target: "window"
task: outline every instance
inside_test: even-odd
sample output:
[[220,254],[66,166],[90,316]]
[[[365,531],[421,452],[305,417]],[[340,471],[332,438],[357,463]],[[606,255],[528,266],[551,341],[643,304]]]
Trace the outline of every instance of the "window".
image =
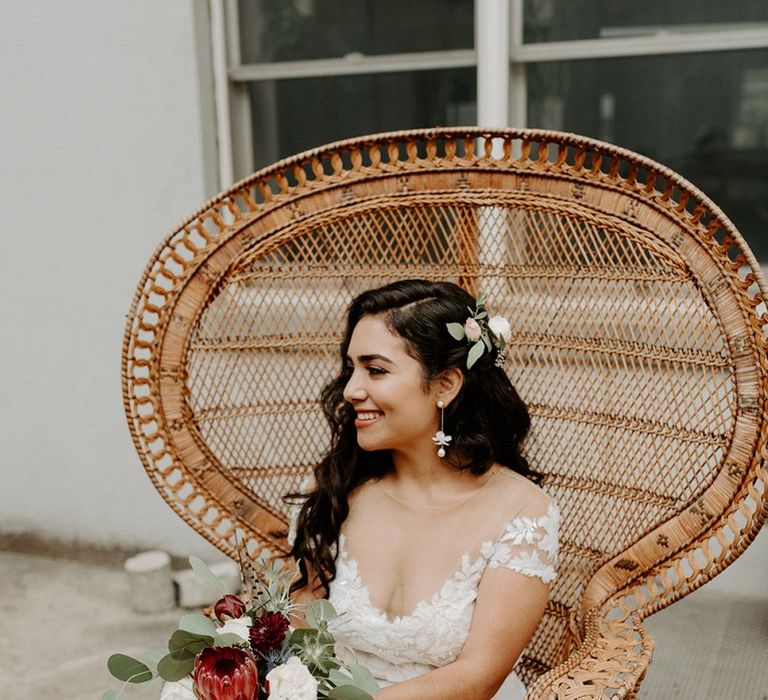
[[[232,126],[233,179],[281,158],[331,141],[374,132],[423,127],[475,124],[490,98],[478,85],[478,77],[496,70],[509,78],[507,125],[562,129],[606,140],[652,157],[680,172],[719,204],[746,237],[760,259],[768,262],[768,4],[762,0],[690,0],[645,2],[581,0],[405,0],[212,0],[212,6],[224,3],[226,23],[228,123]],[[504,50],[476,51],[475,36],[490,19],[490,24],[510,26]]]
[[474,3],[470,0],[266,0],[241,0],[228,4],[229,73],[235,128],[235,176],[241,177],[280,158],[332,141],[377,132],[440,125],[473,124],[476,120],[476,99],[474,43]]

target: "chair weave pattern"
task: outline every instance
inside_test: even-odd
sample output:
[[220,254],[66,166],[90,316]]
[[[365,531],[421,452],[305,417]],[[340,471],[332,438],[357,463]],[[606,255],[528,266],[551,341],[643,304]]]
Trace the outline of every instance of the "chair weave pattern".
[[188,219],[160,245],[146,268],[131,309],[123,349],[124,404],[136,446],[153,483],[179,516],[226,553],[234,554],[237,536],[250,553],[266,547],[273,555],[286,554],[284,493],[295,490],[327,445],[328,431],[317,400],[323,385],[341,369],[338,351],[347,303],[362,290],[403,278],[450,279],[487,298],[490,310],[509,316],[514,327],[506,368],[534,419],[525,454],[563,514],[561,567],[545,617],[518,667],[532,697],[634,697],[650,658],[652,643],[641,619],[700,586],[734,560],[754,538],[765,516],[766,391],[765,284],[753,255],[725,215],[690,183],[653,161],[614,146],[568,134],[528,130],[444,129],[383,134],[334,144],[277,163],[231,188]]

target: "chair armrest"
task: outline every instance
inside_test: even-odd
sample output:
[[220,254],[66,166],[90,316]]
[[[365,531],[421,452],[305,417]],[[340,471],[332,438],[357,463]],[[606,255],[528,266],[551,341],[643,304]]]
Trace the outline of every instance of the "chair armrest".
[[654,642],[637,614],[622,614],[619,609],[612,605],[607,609],[597,610],[587,619],[585,640],[565,661],[540,677],[528,690],[526,700],[564,700],[572,698],[608,700],[621,700],[634,698],[652,657]]

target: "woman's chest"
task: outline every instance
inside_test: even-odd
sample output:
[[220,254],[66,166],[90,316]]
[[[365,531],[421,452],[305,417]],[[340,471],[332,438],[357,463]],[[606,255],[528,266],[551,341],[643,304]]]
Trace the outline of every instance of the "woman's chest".
[[466,555],[452,573],[427,595],[401,611],[388,610],[377,605],[360,573],[357,562],[347,555],[342,535],[337,560],[337,576],[331,584],[329,599],[339,615],[335,636],[350,647],[395,660],[405,660],[436,665],[443,665],[455,659],[468,636],[479,582],[486,563],[481,557],[474,562]]
[[406,515],[396,519],[368,518],[350,518],[342,529],[341,559],[353,566],[356,579],[364,586],[372,606],[383,613],[388,620],[410,614],[421,602],[432,598],[463,572],[462,559],[467,558],[473,560],[477,558],[479,547],[474,537],[467,536],[470,524],[459,518],[410,518]]

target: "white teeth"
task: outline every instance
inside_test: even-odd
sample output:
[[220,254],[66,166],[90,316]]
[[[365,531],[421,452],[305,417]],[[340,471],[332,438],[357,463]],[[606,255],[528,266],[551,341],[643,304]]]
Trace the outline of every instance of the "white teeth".
[[379,417],[380,413],[369,412],[364,413],[358,413],[356,417],[360,420],[367,421],[373,420],[378,417]]

